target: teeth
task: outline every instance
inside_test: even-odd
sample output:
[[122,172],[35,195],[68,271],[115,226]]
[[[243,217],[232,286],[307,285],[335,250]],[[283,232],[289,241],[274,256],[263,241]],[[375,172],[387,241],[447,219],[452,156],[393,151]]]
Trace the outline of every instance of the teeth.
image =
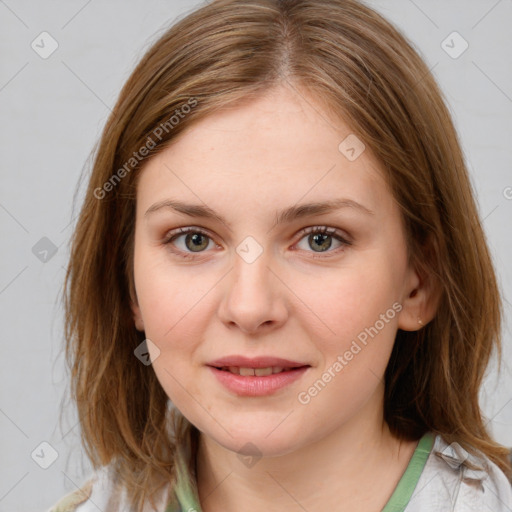
[[292,368],[281,367],[277,367],[255,368],[237,367],[231,366],[229,367],[223,367],[222,369],[230,372],[236,374],[243,376],[266,376],[279,373],[283,371],[288,371]]
[[257,376],[265,376],[270,375],[273,373],[273,369],[272,367],[269,367],[265,368],[259,368],[254,370],[254,374]]

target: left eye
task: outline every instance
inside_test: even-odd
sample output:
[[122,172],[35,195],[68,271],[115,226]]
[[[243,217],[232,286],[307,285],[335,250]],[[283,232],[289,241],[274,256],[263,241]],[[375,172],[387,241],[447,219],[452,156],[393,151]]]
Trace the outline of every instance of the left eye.
[[[331,248],[332,244],[332,239],[335,239],[340,244],[338,248],[352,244],[342,236],[341,236],[335,228],[323,227],[314,227],[312,228],[307,228],[301,232],[303,236],[300,241],[305,240],[308,246],[316,249],[312,252],[317,252],[319,253],[328,251]],[[317,247],[320,250],[316,250]],[[330,252],[336,252],[334,251],[329,251]]]

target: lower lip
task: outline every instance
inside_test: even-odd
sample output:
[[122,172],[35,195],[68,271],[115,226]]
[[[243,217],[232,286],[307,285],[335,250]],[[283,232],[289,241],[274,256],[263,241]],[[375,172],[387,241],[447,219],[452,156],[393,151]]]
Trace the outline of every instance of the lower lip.
[[209,367],[215,376],[227,389],[240,396],[265,396],[270,395],[299,379],[310,367],[306,366],[295,369],[265,376],[242,376],[224,370],[220,370],[214,367]]

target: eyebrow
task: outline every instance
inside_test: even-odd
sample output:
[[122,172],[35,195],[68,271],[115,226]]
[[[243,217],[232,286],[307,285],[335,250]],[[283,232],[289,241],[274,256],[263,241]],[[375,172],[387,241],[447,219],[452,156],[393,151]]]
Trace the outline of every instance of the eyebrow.
[[[351,199],[340,198],[328,201],[307,203],[292,206],[276,212],[276,219],[272,228],[280,224],[292,221],[296,219],[311,216],[315,216],[333,212],[345,208],[350,208],[361,213],[368,215],[374,215],[374,212],[361,204]],[[206,205],[189,204],[173,199],[168,199],[156,203],[149,207],[145,214],[147,216],[152,213],[164,209],[171,209],[191,217],[202,218],[216,220],[224,224],[230,229],[231,224],[225,220],[222,216],[210,208]]]

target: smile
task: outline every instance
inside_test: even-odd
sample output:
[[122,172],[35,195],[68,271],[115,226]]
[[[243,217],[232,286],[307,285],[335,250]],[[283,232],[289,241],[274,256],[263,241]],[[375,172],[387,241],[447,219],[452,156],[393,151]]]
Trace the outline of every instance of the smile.
[[285,388],[302,377],[312,366],[307,365],[298,367],[285,367],[275,366],[258,368],[230,366],[228,367],[220,367],[208,366],[209,370],[211,371],[223,388],[238,396],[253,397],[260,396],[267,396]]

